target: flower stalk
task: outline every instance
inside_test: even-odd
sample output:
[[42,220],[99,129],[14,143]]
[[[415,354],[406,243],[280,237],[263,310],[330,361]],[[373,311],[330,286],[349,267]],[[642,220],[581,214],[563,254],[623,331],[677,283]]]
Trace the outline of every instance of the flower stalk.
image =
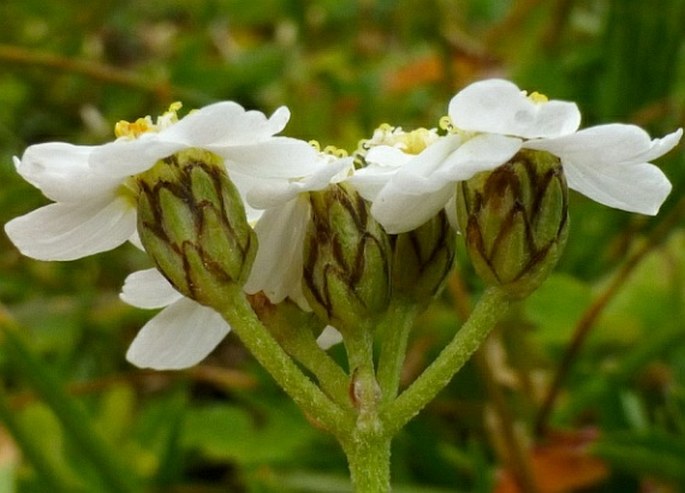
[[242,290],[229,284],[222,292],[214,292],[209,304],[220,313],[232,327],[242,342],[260,364],[271,374],[274,379],[308,416],[320,423],[322,427],[338,437],[346,435],[353,426],[352,414],[336,404],[302,372],[259,320]]
[[459,329],[452,340],[424,372],[394,401],[385,407],[381,415],[385,426],[385,434],[394,435],[444,388],[450,380],[463,366],[480,346],[490,332],[495,326],[506,314],[511,303],[509,296],[501,289],[497,287],[490,287],[483,294],[466,323]]
[[293,358],[307,369],[316,379],[318,384],[328,397],[343,408],[351,408],[348,389],[348,380],[347,376],[340,366],[317,344],[314,333],[321,330],[321,322],[313,313],[303,311],[294,302],[287,300],[278,304],[271,303],[265,295],[254,295],[249,298],[250,303],[260,320],[266,327],[281,347]]

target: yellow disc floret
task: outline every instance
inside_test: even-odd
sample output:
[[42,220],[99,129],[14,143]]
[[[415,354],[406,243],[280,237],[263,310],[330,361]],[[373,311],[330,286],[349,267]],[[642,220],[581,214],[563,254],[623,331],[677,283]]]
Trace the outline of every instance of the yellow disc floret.
[[347,151],[332,145],[325,146],[322,150],[321,144],[316,140],[310,140],[308,143],[317,151],[323,154],[329,155],[338,158],[344,158],[349,155]]
[[363,156],[372,147],[383,145],[397,148],[408,154],[419,154],[438,139],[439,137],[436,129],[419,128],[406,133],[401,127],[393,127],[388,124],[383,124],[374,131],[372,138],[361,141],[357,152]]
[[545,103],[549,101],[548,97],[545,95],[535,91],[528,95],[528,99],[535,103]]
[[138,119],[133,122],[122,120],[116,123],[114,131],[117,138],[125,138],[134,139],[145,133],[152,132],[158,132],[179,121],[178,112],[183,104],[179,102],[175,102],[170,105],[168,110],[157,118],[155,123],[149,115]]

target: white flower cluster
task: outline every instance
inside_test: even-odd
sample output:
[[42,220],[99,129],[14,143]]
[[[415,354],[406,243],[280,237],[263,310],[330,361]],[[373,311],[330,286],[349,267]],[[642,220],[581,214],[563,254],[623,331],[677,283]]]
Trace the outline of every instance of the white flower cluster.
[[[175,105],[154,123],[149,117],[131,123],[121,122],[116,126],[117,140],[100,146],[77,146],[64,143],[47,143],[30,146],[15,163],[18,173],[55,202],[6,223],[5,232],[24,255],[43,260],[71,260],[111,249],[129,240],[140,247],[136,229],[136,190],[132,180],[162,159],[187,148],[200,148],[220,156],[244,200],[248,217],[258,236],[259,248],[252,272],[244,288],[247,293],[263,292],[275,304],[289,297],[306,308],[301,289],[303,240],[309,215],[308,192],[325,189],[330,184],[348,180],[371,205],[371,213],[391,235],[416,229],[452,202],[458,182],[504,164],[521,149],[544,150],[559,157],[570,188],[610,207],[655,215],[672,188],[666,176],[650,162],[672,149],[681,139],[682,129],[654,141],[641,127],[614,123],[578,130],[581,116],[575,103],[549,100],[536,93],[528,95],[511,82],[495,79],[474,83],[456,94],[450,102],[443,132],[425,129],[407,131],[382,125],[358,152],[365,167],[354,170],[354,159],[316,150],[315,145],[279,135],[289,118],[289,110],[280,107],[270,118],[232,102],[213,103],[178,120]],[[138,366],[165,369],[189,367],[201,361],[231,329],[216,312],[180,295],[156,269],[133,273],[126,279],[121,298],[136,307],[164,309],[143,327],[127,352],[128,359]]]

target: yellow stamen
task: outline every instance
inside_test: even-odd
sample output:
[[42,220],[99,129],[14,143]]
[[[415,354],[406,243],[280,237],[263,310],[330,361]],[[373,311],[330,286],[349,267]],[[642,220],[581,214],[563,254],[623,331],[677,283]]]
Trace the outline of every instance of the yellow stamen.
[[321,144],[316,140],[310,140],[308,143],[318,152],[336,157],[341,158],[347,157],[349,155],[347,151],[343,149],[338,148],[332,145],[328,145],[322,149]]
[[451,120],[452,119],[448,116],[444,116],[440,118],[439,123],[439,128],[448,132],[450,132],[454,129],[454,125]]
[[348,152],[346,150],[338,148],[332,145],[327,145],[323,150],[324,153],[329,154],[336,157],[343,158],[348,156]]
[[400,127],[393,127],[387,124],[383,124],[375,130],[371,139],[363,140],[360,142],[357,153],[364,156],[369,149],[375,146],[385,145],[397,148],[408,154],[419,154],[436,140],[438,135],[435,129],[431,129],[421,128],[408,132],[403,131]]
[[150,116],[139,118],[133,122],[129,122],[125,120],[121,120],[115,124],[114,133],[117,138],[124,137],[134,139],[145,133],[152,132],[158,132],[174,123],[178,122],[179,118],[177,113],[182,107],[182,102],[173,102],[167,111],[157,118],[155,123]]
[[545,103],[549,101],[548,97],[547,96],[536,91],[531,93],[528,97],[532,102],[537,103]]

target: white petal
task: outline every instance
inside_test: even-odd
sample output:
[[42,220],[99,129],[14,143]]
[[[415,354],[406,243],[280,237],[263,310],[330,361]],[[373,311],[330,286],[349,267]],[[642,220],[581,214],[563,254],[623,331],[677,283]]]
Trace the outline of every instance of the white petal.
[[[364,168],[357,170],[350,176],[347,179],[364,199],[374,201],[383,188],[396,174],[404,166],[410,163],[418,156],[406,153],[395,147],[384,145],[380,145],[371,148],[365,157],[367,164]],[[444,151],[438,159],[438,160],[445,155],[449,151]]]
[[[459,136],[453,135],[440,139],[416,156],[407,155],[409,160],[403,160],[402,166],[387,166],[377,161],[377,165],[359,170],[348,180],[359,190],[361,195],[368,200],[375,201],[386,184],[392,180],[392,190],[403,190],[408,196],[421,195],[443,189],[447,183],[468,179],[478,172],[493,169],[510,159],[521,147],[521,139],[492,134],[485,134],[476,136],[463,142]],[[395,164],[401,161],[395,155],[399,150],[392,148],[392,152],[385,152],[376,157],[385,156]],[[383,194],[387,200],[388,189]]]
[[403,166],[414,157],[414,155],[404,152],[399,148],[386,145],[379,145],[371,148],[368,152],[365,157],[366,162],[370,165],[375,165],[383,167],[397,168]]
[[413,193],[406,190],[406,186],[398,189],[394,181],[390,181],[372,204],[371,211],[373,216],[384,228],[390,234],[397,234],[416,229],[434,216],[447,204],[455,193],[456,187],[453,182],[449,182],[439,189],[428,192]]
[[458,225],[457,208],[457,197],[456,192],[450,199],[445,206],[445,210],[447,217],[448,221],[450,225],[456,233],[460,233],[460,229]]
[[317,343],[323,350],[327,350],[331,347],[343,341],[342,334],[338,330],[331,326],[326,326],[321,333],[317,339]]
[[263,213],[263,210],[252,208],[246,199],[247,192],[253,188],[262,181],[266,179],[240,173],[232,169],[228,170],[229,177],[237,189],[241,197],[248,221],[249,225],[254,225]]
[[435,178],[444,181],[461,181],[469,179],[479,172],[491,170],[509,161],[521,148],[522,140],[497,134],[481,134],[466,141],[447,157],[435,174]]
[[231,329],[218,313],[187,298],[183,298],[166,308],[148,322],[139,332],[129,348],[125,358],[138,367],[160,370],[182,369],[195,365],[206,357],[228,333]]
[[133,272],[125,280],[120,297],[125,302],[133,306],[141,308],[150,309],[161,308],[169,305],[177,301],[183,297],[156,268]]
[[269,120],[263,113],[258,111],[247,111],[237,103],[231,102],[220,102],[202,108],[187,115],[177,123],[165,129],[160,132],[160,139],[166,141],[180,142],[189,147],[200,147],[244,145],[265,141],[283,129],[289,118],[289,111],[284,107],[278,109]]
[[129,201],[124,198],[117,197],[111,200],[84,201],[77,204],[54,203],[12,220],[5,225],[5,230],[8,236],[24,255],[41,260],[72,260],[112,249],[126,241],[136,229],[136,213]]
[[298,198],[278,207],[266,210],[255,227],[255,231],[258,238],[259,248],[248,280],[244,287],[245,292],[253,294],[262,290],[273,303],[277,303],[289,296],[296,287],[302,276],[304,236],[309,215],[309,201],[304,198]]
[[397,172],[400,168],[396,167],[377,165],[371,165],[354,171],[354,174],[347,179],[364,199],[371,201],[375,199],[383,188]]
[[631,162],[649,162],[662,156],[674,148],[679,142],[683,134],[682,128],[671,133],[660,139],[654,139],[650,141],[645,151],[632,157]]
[[268,125],[269,129],[269,132],[273,135],[282,131],[283,131],[290,118],[290,111],[286,106],[282,106],[277,108],[269,119]]
[[656,166],[644,161],[645,158],[655,158],[668,151],[677,144],[681,132],[677,131],[660,140],[652,141],[645,131],[633,125],[611,124],[593,127],[580,131],[573,135],[555,139],[527,142],[524,147],[545,150],[560,157],[570,187],[605,205],[632,212],[655,215],[670,191],[671,186],[667,178]]
[[651,215],[656,214],[672,188],[670,182],[660,169],[649,163],[596,167],[590,163],[578,162],[565,162],[563,164],[569,187],[585,195],[602,204],[627,211]]
[[89,165],[92,172],[100,176],[113,176],[121,180],[128,176],[134,175],[148,170],[158,161],[188,146],[181,142],[161,141],[158,133],[148,132],[133,140],[121,138],[115,141],[100,146],[90,154]]
[[503,134],[526,138],[547,137],[555,137],[572,133],[577,129],[580,123],[580,113],[575,103],[550,100],[543,103],[532,102],[514,83],[498,79],[491,79],[472,84],[455,95],[449,105],[449,115],[455,126],[463,130]]
[[128,239],[128,240],[131,244],[137,248],[142,251],[146,251],[143,245],[137,230],[133,232],[133,233]]
[[574,161],[592,162],[595,166],[604,166],[624,162],[635,162],[635,158],[648,152],[652,146],[650,136],[642,129],[634,125],[618,124],[609,124],[591,127],[581,130],[573,134],[552,139],[531,140],[524,143],[525,148],[545,150],[562,158]]
[[120,182],[118,177],[92,174],[87,163],[91,155],[99,147],[87,146],[79,146],[63,143],[45,143],[28,147],[20,160],[15,157],[15,165],[18,173],[30,183],[38,188],[49,198],[58,202],[69,202],[97,196],[116,188]]
[[274,180],[263,179],[256,182],[254,187],[247,194],[247,202],[255,208],[266,209],[280,206],[302,193],[321,190],[329,186],[335,177],[344,170],[352,168],[352,158],[334,159],[321,159],[319,168],[312,174],[297,180],[288,180],[284,179]]
[[259,177],[274,178],[295,178],[310,175],[318,170],[319,158],[317,151],[310,145],[303,141],[287,137],[273,137],[266,141],[251,144],[231,145],[209,145],[204,148],[224,158],[226,166],[230,169],[234,169],[240,173]]
[[[448,179],[443,174],[443,169],[454,152],[458,150],[462,140],[456,135],[449,135],[438,140],[399,168],[388,184],[392,190],[400,190],[409,195],[423,194],[441,189],[446,185]],[[388,191],[383,190],[380,195],[387,196]]]
[[372,202],[371,213],[390,235],[412,230],[423,224],[442,209],[455,192],[454,182],[445,178],[440,172],[451,154],[459,148],[462,139],[455,135],[449,135],[438,140],[402,166],[380,191]]

